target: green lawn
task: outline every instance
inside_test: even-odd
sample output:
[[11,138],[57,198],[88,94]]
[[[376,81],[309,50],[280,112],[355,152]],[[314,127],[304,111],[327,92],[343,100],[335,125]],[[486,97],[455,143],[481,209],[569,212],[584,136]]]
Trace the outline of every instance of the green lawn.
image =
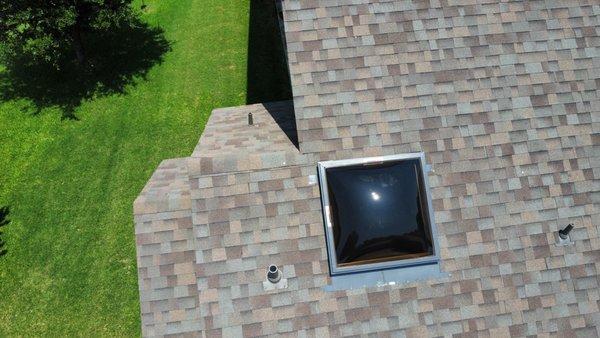
[[[183,0],[171,1],[145,0],[148,7],[141,17],[145,22],[162,28],[172,50],[163,55],[163,62],[152,67],[144,79],[138,78],[126,88],[125,93],[89,98],[75,108],[74,114],[79,120],[63,119],[61,108],[45,107],[38,115],[30,112],[31,101],[26,98],[0,101],[0,207],[9,206],[11,223],[3,227],[7,253],[0,257],[0,335],[83,335],[124,336],[139,335],[140,326],[132,203],[161,160],[189,155],[196,144],[211,110],[218,107],[242,105],[247,101],[248,40],[251,7],[248,0]],[[286,97],[290,93],[276,83],[267,99]],[[257,64],[273,60],[261,60],[261,53],[253,53],[258,56]],[[266,75],[279,82],[280,76]]]

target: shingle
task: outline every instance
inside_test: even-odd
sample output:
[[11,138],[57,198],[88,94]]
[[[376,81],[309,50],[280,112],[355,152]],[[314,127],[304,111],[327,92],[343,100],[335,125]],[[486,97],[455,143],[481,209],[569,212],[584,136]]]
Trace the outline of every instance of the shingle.
[[[574,328],[583,335],[596,332],[598,272],[593,263],[597,260],[598,232],[593,222],[599,215],[600,161],[597,156],[599,91],[594,72],[600,62],[597,9],[586,3],[479,3],[466,6],[452,3],[389,1],[287,0],[283,3],[290,73],[295,101],[214,110],[191,158],[163,161],[134,204],[143,335],[192,334],[247,336],[288,334],[349,335],[413,335],[572,335]],[[318,160],[400,153],[423,150],[435,170],[429,176],[443,268],[452,275],[448,280],[331,292],[320,289],[328,283],[328,267],[318,186],[306,186]],[[262,286],[268,264],[282,265],[288,288],[266,292]],[[555,247],[553,232],[568,222],[575,222],[574,247]],[[247,114],[253,112],[256,127],[248,127]]]

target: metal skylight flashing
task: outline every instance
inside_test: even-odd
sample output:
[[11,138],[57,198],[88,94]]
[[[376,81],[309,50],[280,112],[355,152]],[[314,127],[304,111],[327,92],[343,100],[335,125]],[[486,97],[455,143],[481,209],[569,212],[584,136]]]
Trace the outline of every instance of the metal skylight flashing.
[[[372,157],[318,162],[318,175],[321,192],[321,198],[325,228],[328,257],[331,276],[335,276],[365,272],[380,271],[405,267],[411,267],[423,265],[437,265],[440,259],[437,229],[433,215],[433,210],[429,188],[429,183],[426,173],[430,171],[431,167],[425,163],[425,157],[424,152]],[[327,170],[331,168],[337,168],[349,166],[372,165],[400,162],[401,161],[417,160],[420,171],[417,176],[417,179],[421,178],[423,187],[417,189],[424,192],[426,196],[424,199],[426,209],[422,211],[423,217],[427,217],[431,239],[432,249],[432,254],[421,257],[382,261],[373,263],[355,264],[343,266],[338,262],[334,240],[334,235],[333,231],[334,223],[327,179]],[[376,201],[381,198],[377,192],[371,192],[373,200]]]

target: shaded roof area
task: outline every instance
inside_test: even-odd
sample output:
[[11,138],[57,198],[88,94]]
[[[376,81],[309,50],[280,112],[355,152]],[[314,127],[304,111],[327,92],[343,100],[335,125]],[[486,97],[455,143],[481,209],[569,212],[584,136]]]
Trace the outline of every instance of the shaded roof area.
[[[441,1],[287,0],[283,1],[300,152],[270,111],[285,111],[290,102],[269,109],[262,105],[215,110],[192,157],[163,161],[134,204],[143,335],[148,336],[171,334],[218,336],[302,335],[314,336],[373,335],[384,336],[523,336],[528,335],[599,336],[600,190],[600,8],[585,1],[542,2]],[[441,267],[451,276],[440,279],[331,292],[324,289],[330,282],[318,186],[310,182],[318,160],[423,151],[433,170],[428,175],[440,247]],[[288,288],[266,290],[263,285],[268,264],[280,265]],[[573,246],[555,246],[556,230],[574,222]],[[258,127],[247,127],[247,112],[252,112]]]

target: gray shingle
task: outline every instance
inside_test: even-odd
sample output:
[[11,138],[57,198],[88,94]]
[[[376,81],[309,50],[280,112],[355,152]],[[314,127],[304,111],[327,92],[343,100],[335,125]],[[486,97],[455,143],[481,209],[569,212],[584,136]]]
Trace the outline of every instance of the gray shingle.
[[[294,101],[215,110],[190,158],[163,161],[134,204],[143,335],[174,334],[244,336],[288,334],[329,336],[350,335],[440,336],[449,334],[507,336],[597,334],[598,232],[596,221],[600,216],[599,96],[598,82],[600,13],[589,1],[545,2],[481,2],[469,5],[454,3],[352,0],[285,0],[283,4]],[[388,154],[423,150],[436,172],[429,173],[443,269],[452,275],[445,280],[329,292],[320,288],[330,283],[318,187],[306,185],[318,160]],[[266,292],[262,286],[267,265],[273,263],[282,267],[289,287]],[[555,247],[553,231],[574,221],[574,246]],[[300,152],[285,133],[297,130]],[[253,112],[256,127],[247,126],[247,113]]]

